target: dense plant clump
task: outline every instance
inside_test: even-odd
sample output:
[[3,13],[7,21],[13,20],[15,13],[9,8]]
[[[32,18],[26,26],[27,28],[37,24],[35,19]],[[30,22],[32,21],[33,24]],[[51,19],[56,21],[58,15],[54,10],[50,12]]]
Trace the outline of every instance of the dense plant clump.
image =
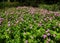
[[59,43],[60,41],[60,13],[58,12],[54,12],[50,11],[43,9],[45,10],[42,9],[30,7],[18,7],[16,8],[10,8],[6,9],[5,7],[5,13],[2,9],[2,11],[0,11],[0,43]]

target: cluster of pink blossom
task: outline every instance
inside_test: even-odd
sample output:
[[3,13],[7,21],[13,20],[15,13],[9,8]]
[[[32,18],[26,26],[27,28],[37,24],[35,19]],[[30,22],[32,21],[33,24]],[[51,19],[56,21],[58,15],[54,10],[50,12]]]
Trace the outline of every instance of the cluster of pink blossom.
[[50,31],[48,28],[46,31],[47,34],[44,34],[43,36],[44,40],[47,36],[50,36],[49,30]]

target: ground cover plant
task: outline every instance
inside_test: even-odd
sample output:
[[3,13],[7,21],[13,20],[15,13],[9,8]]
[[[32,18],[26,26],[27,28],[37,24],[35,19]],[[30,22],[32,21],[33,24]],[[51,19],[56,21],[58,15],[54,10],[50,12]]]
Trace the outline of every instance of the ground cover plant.
[[45,9],[42,9],[30,7],[14,7],[16,8],[13,7],[11,8],[5,8],[5,10],[0,10],[0,43],[59,43],[60,41],[60,13],[58,12],[49,11]]

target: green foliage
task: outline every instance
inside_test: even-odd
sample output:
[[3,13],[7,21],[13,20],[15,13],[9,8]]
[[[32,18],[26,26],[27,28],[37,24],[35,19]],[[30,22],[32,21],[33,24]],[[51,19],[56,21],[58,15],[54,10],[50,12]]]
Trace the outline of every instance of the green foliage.
[[60,7],[59,9],[59,5],[55,4],[51,5],[45,4],[40,4],[39,7],[45,9],[52,11],[59,11]]
[[11,7],[15,7],[20,5],[19,2],[0,2],[0,8]]

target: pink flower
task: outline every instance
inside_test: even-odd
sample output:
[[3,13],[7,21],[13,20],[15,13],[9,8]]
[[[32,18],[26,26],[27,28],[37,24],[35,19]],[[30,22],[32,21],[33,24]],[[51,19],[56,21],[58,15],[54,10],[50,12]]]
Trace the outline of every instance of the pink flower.
[[45,33],[43,36],[44,40],[47,36]]
[[47,40],[50,41],[50,38]]
[[56,16],[60,16],[60,14],[58,12],[54,12],[55,17]]
[[10,23],[7,25],[10,26]]
[[22,8],[18,6],[16,9],[19,10],[17,9]]
[[35,13],[35,9],[33,8],[31,8],[30,13],[33,14]]
[[49,41],[45,42],[48,43],[49,43]]
[[53,34],[53,38],[54,37],[57,35]]
[[10,20],[8,23],[8,26],[10,26]]
[[46,32],[49,32],[50,30],[48,28]]
[[51,14],[48,10],[47,14]]
[[44,21],[48,21],[48,18],[44,18]]
[[50,33],[47,33],[48,36],[50,36]]
[[49,20],[51,21],[53,18],[54,17],[50,17]]
[[28,43],[28,40],[26,40],[26,43]]
[[42,26],[43,25],[41,21],[40,22],[38,25],[38,26]]

